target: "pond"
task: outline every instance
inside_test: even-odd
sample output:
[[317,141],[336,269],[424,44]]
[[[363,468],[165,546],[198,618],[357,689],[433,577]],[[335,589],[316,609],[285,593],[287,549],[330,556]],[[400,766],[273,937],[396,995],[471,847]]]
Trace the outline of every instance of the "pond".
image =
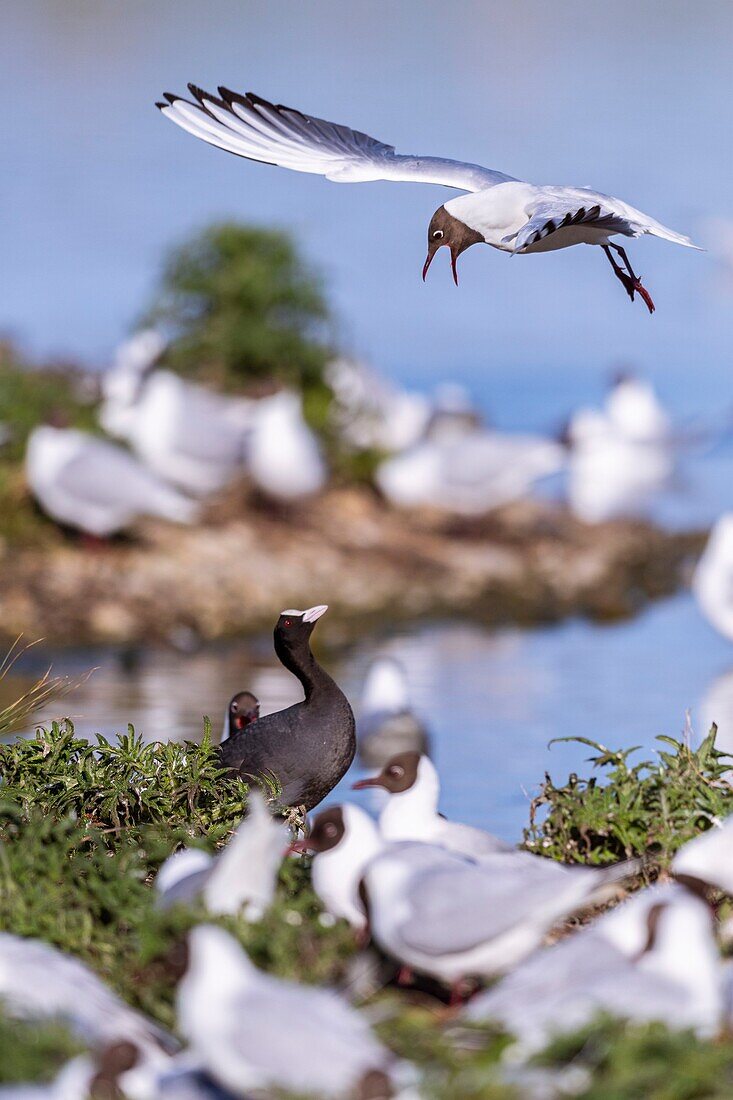
[[[507,839],[518,839],[527,820],[529,803],[546,769],[561,780],[573,769],[587,774],[588,748],[571,744],[547,745],[555,737],[586,736],[615,748],[640,744],[648,755],[658,734],[681,735],[689,709],[696,738],[714,718],[733,743],[733,649],[703,621],[689,593],[685,593],[649,606],[634,620],[605,625],[576,620],[542,628],[494,630],[459,621],[441,621],[371,636],[323,658],[356,707],[366,670],[376,655],[389,654],[399,659],[406,671],[414,706],[431,730],[433,754],[443,779],[442,808],[449,816],[495,830]],[[265,713],[297,701],[300,687],[277,662],[268,637],[207,647],[189,654],[157,649],[32,650],[23,661],[23,674],[33,674],[53,663],[54,673],[80,676],[95,666],[95,670],[66,700],[51,706],[42,718],[69,712],[81,735],[111,734],[131,723],[146,739],[199,738],[204,714],[209,714],[218,735],[226,705],[233,692],[248,687],[261,699]],[[362,774],[357,765],[333,797],[360,799],[376,809],[375,792],[351,794],[348,784]],[[328,617],[319,628],[328,639]]]

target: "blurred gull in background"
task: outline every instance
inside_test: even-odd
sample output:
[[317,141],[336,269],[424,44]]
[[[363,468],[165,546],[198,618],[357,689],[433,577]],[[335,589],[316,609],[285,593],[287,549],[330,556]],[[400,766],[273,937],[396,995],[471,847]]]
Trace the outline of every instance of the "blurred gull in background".
[[432,408],[428,397],[424,394],[399,388],[365,365],[355,360],[340,358],[331,362],[326,369],[326,378],[334,393],[335,400],[332,415],[335,427],[344,441],[357,449],[372,449],[388,452],[399,452],[415,444],[423,435],[430,419]]
[[[390,1094],[388,1083],[396,1061],[373,1034],[366,1020],[333,991],[299,985],[273,977],[256,968],[238,942],[221,928],[201,924],[189,936],[189,967],[179,986],[177,1000],[179,1029],[190,1044],[191,1051],[216,1081],[239,1097],[256,1088],[311,1093],[316,1096],[340,1099],[352,1094],[387,1098]],[[375,1090],[359,1092],[360,1086],[371,1085]]]
[[255,403],[244,398],[220,395],[182,378],[170,371],[156,368],[156,363],[166,345],[154,330],[145,330],[118,348],[113,368],[103,376],[103,401],[100,412],[100,422],[105,431],[128,442],[141,460],[157,475],[197,497],[216,493],[244,470],[247,443],[251,430]]
[[240,913],[249,921],[260,920],[273,901],[279,868],[288,843],[288,835],[283,823],[273,817],[262,794],[253,787],[248,796],[249,812],[224,849],[215,857],[196,849],[186,849],[174,854],[162,866],[155,881],[161,905],[166,908],[178,902],[189,903],[201,897],[206,908],[211,915],[234,915]]
[[428,438],[414,447],[381,463],[376,472],[376,483],[389,502],[398,507],[426,506],[465,515],[479,515],[525,496],[536,482],[559,471],[566,460],[561,444],[538,436],[500,433],[474,429],[456,436],[450,431],[445,439],[440,431],[437,439]]
[[411,708],[407,678],[403,666],[394,658],[386,656],[375,659],[369,668],[363,687],[357,725],[358,749],[361,761],[368,766],[380,767],[396,753],[411,750],[425,753],[428,748],[428,733],[426,727]]
[[264,398],[257,402],[248,452],[248,471],[257,488],[269,498],[286,503],[317,493],[324,488],[327,480],[327,471],[315,436],[303,418],[301,398],[294,392],[282,391],[272,396]]
[[622,434],[606,413],[593,409],[581,409],[572,417],[567,432],[570,453],[568,469],[568,502],[574,514],[587,523],[599,523],[621,517],[644,516],[653,498],[668,485],[674,470],[674,459],[671,449],[665,443],[643,442]]
[[157,517],[181,524],[193,524],[199,515],[196,504],[162,481],[125,450],[81,431],[44,425],[35,428],[28,439],[25,468],[29,488],[42,508],[57,522],[76,528],[92,536],[105,539],[128,527],[140,516]]
[[630,373],[621,373],[617,377],[606,398],[604,409],[611,428],[627,439],[632,442],[663,447],[670,444],[672,440],[672,423],[649,382]]
[[726,513],[719,518],[713,528],[703,553],[697,564],[692,581],[692,588],[702,613],[716,630],[728,640],[733,642],[733,513]]

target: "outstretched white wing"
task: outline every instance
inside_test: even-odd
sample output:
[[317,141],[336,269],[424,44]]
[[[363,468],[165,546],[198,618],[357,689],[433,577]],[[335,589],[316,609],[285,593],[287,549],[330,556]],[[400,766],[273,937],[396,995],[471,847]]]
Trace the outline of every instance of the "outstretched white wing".
[[245,158],[309,173],[320,174],[335,182],[361,182],[384,180],[440,184],[465,191],[476,192],[513,179],[508,175],[476,165],[442,158],[397,155],[393,147],[351,128],[307,115],[295,109],[273,104],[251,93],[241,95],[220,86],[218,97],[189,84],[194,102],[169,93],[157,105],[166,117],[202,140]]

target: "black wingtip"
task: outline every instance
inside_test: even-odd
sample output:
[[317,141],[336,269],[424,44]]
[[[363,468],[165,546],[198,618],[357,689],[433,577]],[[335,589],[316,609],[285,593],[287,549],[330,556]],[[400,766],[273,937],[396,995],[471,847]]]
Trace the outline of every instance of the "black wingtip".
[[239,103],[248,107],[252,107],[252,103],[248,95],[244,96],[223,86],[219,86],[218,91],[223,100],[230,109],[234,103]]
[[168,105],[173,105],[177,99],[182,98],[172,93],[166,92],[164,94],[164,99],[168,100]]
[[158,101],[155,104],[156,107],[161,110],[167,109],[170,105],[169,103],[165,103]]

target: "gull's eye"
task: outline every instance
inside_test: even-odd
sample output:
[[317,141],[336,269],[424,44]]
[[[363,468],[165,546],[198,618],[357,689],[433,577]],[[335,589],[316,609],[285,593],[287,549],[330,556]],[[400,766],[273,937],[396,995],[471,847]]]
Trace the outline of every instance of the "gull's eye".
[[328,839],[332,839],[337,836],[338,831],[336,825],[329,823],[324,828],[324,834]]
[[388,770],[388,774],[393,778],[398,779],[404,777],[404,767],[397,765],[392,765]]
[[432,237],[435,240],[443,238],[444,235],[443,231],[438,229],[433,232]]
[[231,708],[230,708],[232,712],[237,712],[238,708],[238,704],[236,702],[232,702],[231,704]]

